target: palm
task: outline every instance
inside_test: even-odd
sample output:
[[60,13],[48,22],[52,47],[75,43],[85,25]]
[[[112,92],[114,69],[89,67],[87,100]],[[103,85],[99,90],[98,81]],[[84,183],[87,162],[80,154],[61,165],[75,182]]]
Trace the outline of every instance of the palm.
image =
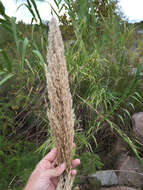
[[[58,182],[58,177],[51,177],[50,179],[50,176],[48,180],[46,175],[45,177],[43,174],[43,177],[41,179],[41,186],[45,187],[46,190],[48,189],[52,190],[56,190],[56,189]],[[42,160],[41,160],[40,164],[39,162],[38,171],[39,169],[43,172],[41,173],[45,173],[48,169],[53,169],[54,167],[54,159],[53,161],[53,162],[52,162],[47,159],[50,159],[46,157]]]
[[49,181],[49,182],[48,186],[50,190],[56,190],[57,186],[57,179],[51,178]]
[[[54,149],[44,157],[39,163],[31,175],[26,186],[24,190],[56,190],[58,185],[59,177],[56,176],[59,176],[64,172],[65,168],[64,164],[62,164],[58,166],[55,167],[57,152],[57,151],[58,150]],[[73,168],[80,164],[80,161],[77,159],[76,159],[72,161],[72,166]],[[73,169],[72,171],[72,175],[76,175],[76,173]]]

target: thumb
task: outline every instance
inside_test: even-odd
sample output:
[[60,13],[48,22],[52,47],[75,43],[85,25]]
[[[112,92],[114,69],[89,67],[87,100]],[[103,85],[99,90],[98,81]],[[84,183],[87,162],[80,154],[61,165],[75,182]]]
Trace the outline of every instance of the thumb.
[[52,169],[48,169],[45,173],[45,176],[50,177],[58,177],[59,176],[64,172],[65,168],[65,164],[64,163],[62,164],[61,165],[57,167]]

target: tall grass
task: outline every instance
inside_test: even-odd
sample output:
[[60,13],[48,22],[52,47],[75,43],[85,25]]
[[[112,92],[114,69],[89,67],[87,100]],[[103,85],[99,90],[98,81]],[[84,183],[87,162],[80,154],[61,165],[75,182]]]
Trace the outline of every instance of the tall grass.
[[[44,83],[46,84],[44,74],[43,76],[46,53],[47,37],[46,39],[48,29],[45,25],[39,26],[35,24],[26,26],[22,22],[17,24],[16,19],[6,16],[0,20],[1,24],[1,28],[5,31],[10,35],[10,41],[7,46],[1,49],[1,69],[0,76],[1,94],[0,92],[1,100],[0,116],[1,118],[1,125],[5,125],[2,130],[4,134],[10,138],[14,136],[18,132],[19,135],[16,137],[22,138],[26,135],[28,139],[29,134],[33,139],[32,131],[38,132],[42,125],[43,133],[45,133],[44,126],[46,127],[47,120],[43,117],[47,114],[41,114],[38,110],[40,104],[43,108],[43,103],[46,102],[45,95],[46,91],[44,87]],[[28,129],[27,126],[32,126]]]
[[[130,47],[134,29],[131,27],[127,27],[126,23],[124,22],[117,16],[111,10],[107,17],[95,18],[95,13],[94,4],[80,1],[78,6],[82,9],[76,9],[76,14],[70,1],[65,1],[63,5],[67,12],[67,18],[71,21],[75,33],[75,37],[73,45],[67,45],[66,54],[68,67],[70,72],[71,86],[78,117],[83,121],[79,122],[81,132],[77,132],[77,139],[79,135],[83,140],[84,146],[88,147],[88,149],[96,152],[92,147],[92,143],[97,143],[96,138],[96,134],[98,130],[104,130],[104,125],[110,126],[113,131],[129,144],[130,147],[139,159],[138,154],[133,143],[125,134],[129,129],[126,125],[130,125],[127,122],[135,108],[134,106],[135,100],[139,102],[140,106],[142,105],[142,94],[140,95],[141,81],[139,78],[142,67],[139,63],[137,66],[137,71],[135,75],[131,75],[130,70],[133,67],[130,62],[130,58],[128,54],[128,48]],[[59,2],[55,0],[55,5]],[[77,112],[84,112],[83,114]]]

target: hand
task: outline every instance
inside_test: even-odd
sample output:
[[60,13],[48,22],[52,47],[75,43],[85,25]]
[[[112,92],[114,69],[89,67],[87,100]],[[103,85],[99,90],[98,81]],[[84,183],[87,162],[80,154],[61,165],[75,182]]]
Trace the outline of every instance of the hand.
[[[62,164],[57,167],[54,166],[54,163],[56,159],[57,153],[57,152],[56,148],[54,148],[39,162],[35,169],[32,173],[30,177],[24,190],[56,190],[58,182],[58,177],[63,173],[65,169],[65,165],[63,164]],[[80,160],[78,159],[76,159],[72,161],[72,166],[73,168],[79,165],[80,164]],[[76,175],[76,170],[72,170],[71,175]]]

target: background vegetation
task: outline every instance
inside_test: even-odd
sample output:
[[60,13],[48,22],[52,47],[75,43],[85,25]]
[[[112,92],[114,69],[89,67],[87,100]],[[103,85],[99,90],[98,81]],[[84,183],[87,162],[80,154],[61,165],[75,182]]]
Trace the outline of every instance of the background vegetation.
[[[79,169],[81,174],[86,175],[102,168],[108,169],[108,167],[102,158],[110,152],[112,147],[118,136],[119,136],[126,142],[131,153],[136,155],[139,160],[142,155],[143,150],[141,145],[139,145],[132,133],[131,122],[131,115],[136,112],[142,111],[143,103],[142,54],[143,43],[141,36],[137,36],[136,29],[142,26],[131,25],[125,22],[117,10],[117,2],[104,0],[101,5],[99,1],[78,0],[76,1],[65,0],[65,2],[58,0],[54,0],[58,10],[57,12],[52,6],[53,13],[57,15],[60,21],[60,25],[65,45],[65,53],[69,75],[71,91],[74,103],[74,109],[76,114],[75,135],[75,142],[77,146],[77,155],[82,160],[82,164]],[[40,158],[51,148],[52,144],[46,111],[48,103],[46,85],[44,71],[44,65],[46,62],[48,25],[43,22],[41,18],[34,0],[27,0],[23,6],[26,6],[31,13],[33,17],[31,24],[25,24],[22,22],[16,22],[16,18],[11,18],[5,14],[5,9],[0,1],[0,13],[3,17],[0,20],[0,189],[22,189],[30,173],[33,169]],[[65,14],[61,16],[60,11],[65,8]],[[84,163],[91,163],[85,167]]]

